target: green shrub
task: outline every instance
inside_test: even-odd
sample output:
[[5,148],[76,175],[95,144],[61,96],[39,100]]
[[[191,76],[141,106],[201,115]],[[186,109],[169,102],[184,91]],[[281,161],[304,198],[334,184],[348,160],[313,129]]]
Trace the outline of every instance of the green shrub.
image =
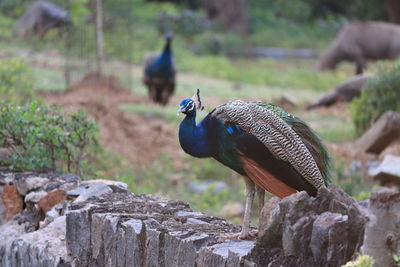
[[380,66],[380,67],[376,76],[368,81],[364,86],[360,97],[352,101],[350,108],[352,115],[353,122],[356,128],[357,134],[361,134],[385,112],[389,110],[400,111],[400,64],[397,63],[389,67]]
[[86,151],[89,145],[96,143],[95,138],[97,132],[97,128],[95,123],[87,119],[85,114],[81,111],[69,114],[63,114],[59,109],[47,107],[36,102],[23,106],[4,104],[0,104],[0,143],[12,151],[12,157],[7,167],[11,170],[38,171],[61,171],[66,170],[70,172],[74,170],[78,174],[82,176],[81,165],[86,155]]
[[34,85],[33,78],[32,74],[23,60],[21,59],[11,58],[13,59],[0,60],[0,93],[2,101],[9,103],[16,103],[20,104],[32,100],[34,96]]
[[392,258],[394,262],[395,266],[399,267],[400,265],[400,254],[394,254],[393,253]]

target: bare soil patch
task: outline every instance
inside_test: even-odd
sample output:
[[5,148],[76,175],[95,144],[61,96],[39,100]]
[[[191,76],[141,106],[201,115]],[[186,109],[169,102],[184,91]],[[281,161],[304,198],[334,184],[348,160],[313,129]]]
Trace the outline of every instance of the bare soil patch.
[[131,93],[119,83],[115,77],[111,76],[102,76],[92,73],[87,75],[80,81],[64,92],[54,92],[42,91],[37,94],[47,102],[63,108],[69,111],[76,111],[80,109],[86,110],[89,116],[96,121],[99,127],[101,139],[101,143],[106,149],[110,149],[114,152],[125,157],[131,162],[142,165],[150,162],[158,157],[162,152],[170,155],[174,158],[180,158],[173,156],[181,153],[177,141],[175,129],[161,118],[155,117],[148,118],[140,115],[124,113],[119,109],[119,105],[123,103],[147,103],[151,105],[147,98],[136,96]]

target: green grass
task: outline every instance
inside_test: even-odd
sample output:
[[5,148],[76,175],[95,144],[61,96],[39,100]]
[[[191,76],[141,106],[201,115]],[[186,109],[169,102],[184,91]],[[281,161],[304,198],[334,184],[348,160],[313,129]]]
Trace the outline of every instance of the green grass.
[[343,113],[339,116],[332,114],[322,114],[317,110],[311,111],[307,111],[302,110],[291,112],[309,124],[319,135],[323,141],[328,142],[336,142],[349,141],[355,139],[355,130],[354,126],[351,122],[347,110],[343,110]]
[[333,157],[333,163],[334,163],[332,171],[333,177],[333,183],[339,186],[347,193],[352,196],[357,200],[355,201],[361,201],[369,198],[372,191],[378,187],[365,179],[363,174],[360,170],[354,171],[350,171],[350,173],[346,173],[346,169],[348,170],[350,164],[343,159],[338,157]]
[[180,116],[178,116],[177,111],[177,107],[171,106],[164,107],[160,106],[151,105],[145,104],[122,104],[120,107],[122,111],[138,114],[144,116],[148,118],[155,117],[164,118],[167,122],[171,123],[176,124],[183,118]]
[[[221,164],[212,159],[206,159],[202,160],[193,158],[185,155],[185,163],[183,167],[179,168],[174,167],[173,160],[167,155],[163,154],[147,166],[131,166],[127,168],[121,168],[116,175],[116,179],[128,184],[130,190],[135,193],[157,195],[172,199],[179,199],[188,202],[193,209],[203,211],[213,215],[218,215],[221,208],[226,204],[233,202],[242,202],[244,198],[244,190],[242,178],[227,168],[221,166]],[[227,188],[217,193],[212,193],[213,191],[211,187],[206,191],[202,193],[194,193],[188,189],[189,182],[202,182],[200,181],[215,180],[226,182]],[[124,165],[121,161],[113,164],[117,164]],[[99,173],[100,177],[103,173]]]
[[177,60],[179,64],[179,68],[184,72],[193,72],[216,78],[225,79],[234,82],[259,85],[284,88],[288,88],[311,89],[317,91],[326,91],[330,89],[335,85],[343,81],[348,77],[348,73],[342,72],[317,72],[313,69],[317,62],[314,60],[278,60],[270,59],[248,60],[238,60],[234,61],[223,57],[202,56],[204,57],[194,57]]
[[33,72],[33,74],[35,77],[35,88],[36,88],[40,90],[51,90],[60,91],[65,90],[65,81],[63,73],[58,70],[47,69],[39,68],[32,68]]

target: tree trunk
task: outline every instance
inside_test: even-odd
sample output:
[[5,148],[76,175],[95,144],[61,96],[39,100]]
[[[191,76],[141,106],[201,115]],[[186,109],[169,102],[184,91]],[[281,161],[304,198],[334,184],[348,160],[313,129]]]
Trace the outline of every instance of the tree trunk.
[[385,8],[388,14],[390,21],[394,23],[400,24],[400,0],[384,0],[384,2]]
[[203,5],[206,11],[209,18],[213,20],[217,20],[225,28],[231,30],[236,30],[246,32],[248,31],[248,13],[247,9],[246,0],[203,0]]
[[96,27],[96,56],[97,72],[100,74],[104,73],[103,72],[104,53],[103,44],[103,17],[102,0],[96,0]]

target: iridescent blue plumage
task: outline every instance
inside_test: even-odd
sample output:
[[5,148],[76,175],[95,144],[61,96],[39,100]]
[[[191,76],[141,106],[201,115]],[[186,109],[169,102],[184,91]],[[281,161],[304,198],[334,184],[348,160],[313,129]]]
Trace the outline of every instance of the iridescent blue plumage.
[[175,88],[175,75],[176,73],[174,65],[171,44],[171,37],[167,36],[165,45],[163,50],[161,54],[157,55],[151,55],[146,58],[145,62],[144,77],[143,81],[148,88],[150,98],[155,102],[163,105],[167,104],[170,97],[173,93]]

